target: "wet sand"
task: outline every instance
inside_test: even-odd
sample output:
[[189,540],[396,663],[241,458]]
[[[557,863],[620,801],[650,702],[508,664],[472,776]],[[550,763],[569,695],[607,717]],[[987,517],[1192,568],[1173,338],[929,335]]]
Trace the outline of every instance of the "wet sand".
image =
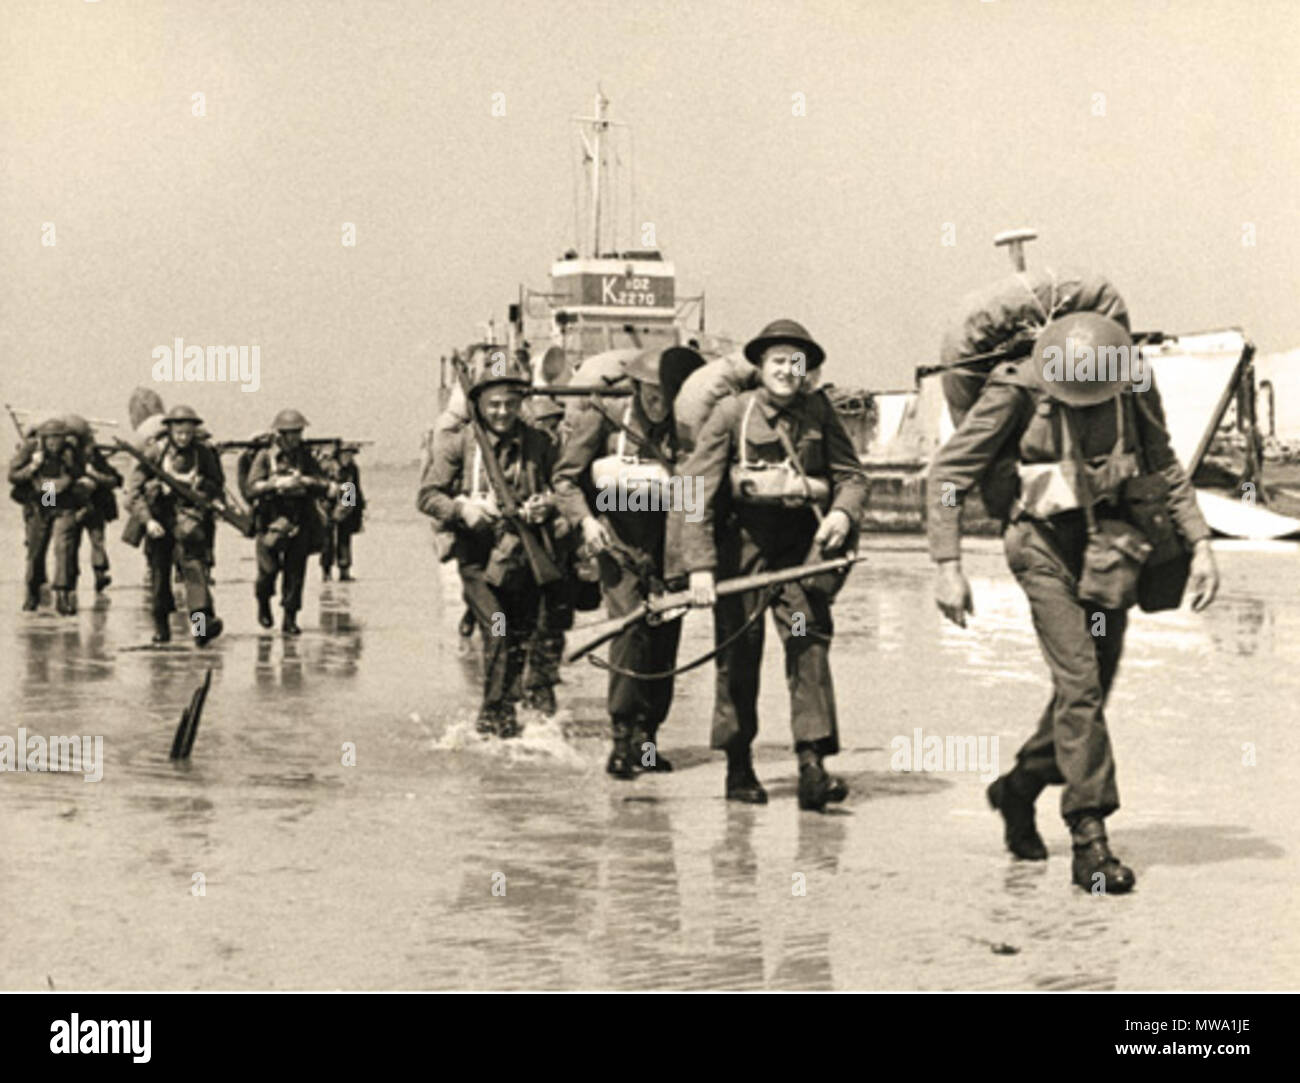
[[[832,762],[853,787],[849,801],[826,816],[797,810],[783,673],[773,634],[765,662],[757,765],[772,801],[759,809],[724,802],[722,759],[707,750],[712,668],[685,676],[660,744],[677,771],[628,783],[607,779],[603,675],[585,662],[566,668],[558,719],[530,718],[522,741],[486,744],[472,734],[477,692],[451,631],[461,606],[444,607],[428,526],[413,509],[414,473],[373,471],[366,477],[372,514],[355,544],[358,582],[322,584],[313,559],[299,641],[261,633],[254,622],[252,546],[224,528],[218,541],[217,606],[230,631],[209,650],[150,650],[139,555],[112,538],[114,586],[94,602],[84,560],[79,617],[21,614],[19,509],[11,505],[0,532],[10,558],[0,583],[0,681],[10,704],[3,734],[103,735],[105,764],[101,783],[66,774],[1,774],[0,987],[78,989],[1294,989],[1300,986],[1300,802],[1295,789],[1300,691],[1300,553],[1294,545],[1219,547],[1223,594],[1208,614],[1135,615],[1109,713],[1123,807],[1110,821],[1113,844],[1139,876],[1133,896],[1096,899],[1069,885],[1069,843],[1051,790],[1038,805],[1050,861],[1022,864],[1007,856],[978,771],[891,771],[894,737],[997,737],[1002,771],[1035,722],[1049,687],[1022,597],[992,540],[967,543],[977,615],[967,632],[941,623],[930,599],[932,575],[920,537],[875,537],[836,607],[835,667],[844,752]],[[209,664],[215,677],[190,764],[167,759],[178,717]],[[706,615],[688,617],[682,658],[702,653],[712,637]],[[356,744],[355,766],[342,765],[344,742]]]

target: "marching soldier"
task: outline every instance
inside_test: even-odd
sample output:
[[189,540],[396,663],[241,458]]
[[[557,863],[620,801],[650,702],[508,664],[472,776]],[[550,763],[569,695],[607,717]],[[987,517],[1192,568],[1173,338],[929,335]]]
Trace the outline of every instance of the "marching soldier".
[[[155,645],[170,642],[169,616],[175,607],[171,573],[174,562],[179,565],[183,578],[191,631],[197,646],[205,646],[222,633],[223,622],[216,617],[210,587],[208,560],[211,524],[210,510],[186,499],[138,463],[129,480],[126,497],[131,513],[145,528],[145,554],[148,562]],[[144,451],[147,460],[204,497],[217,501],[223,497],[222,472],[215,452],[195,436],[201,420],[191,406],[175,405],[164,417],[164,432]]]
[[[440,527],[455,531],[452,551],[458,562],[464,596],[482,636],[484,689],[477,725],[478,732],[511,738],[519,733],[516,712],[530,639],[536,626],[540,592],[515,525],[503,518],[482,464],[482,452],[472,424],[441,435],[423,476],[416,505]],[[468,409],[478,414],[508,484],[519,497],[523,520],[540,528],[554,515],[554,497],[548,490],[557,450],[549,434],[526,423],[521,416],[524,393],[529,384],[526,372],[498,363],[484,366],[469,395]]]
[[322,579],[330,580],[332,566],[337,562],[340,581],[349,581],[353,578],[350,572],[352,561],[352,536],[362,530],[365,505],[365,499],[360,486],[359,469],[354,459],[360,445],[343,443],[339,446],[337,452],[323,462],[326,475],[339,487],[336,496],[323,502],[322,507],[325,517],[325,537],[321,555]]
[[75,582],[76,578],[75,513],[91,484],[84,481],[83,465],[75,447],[69,444],[67,427],[61,419],[50,419],[41,424],[32,436],[23,442],[10,465],[8,476],[13,487],[11,495],[23,505],[26,549],[26,594],[22,610],[33,611],[39,607],[41,586],[46,582],[46,555],[53,541],[55,570],[51,585],[57,612],[66,615],[76,614]]
[[[1193,553],[1189,566],[1195,611],[1211,603],[1219,583],[1206,526],[1187,476],[1172,451],[1159,394],[1147,380],[1058,377],[1049,364],[1070,352],[1118,350],[1122,359],[1138,356],[1128,333],[1118,322],[1090,312],[1070,314],[1047,324],[1037,337],[1031,359],[998,365],[956,432],[934,457],[929,471],[927,509],[930,555],[939,567],[934,597],[943,615],[963,627],[972,606],[970,588],[961,568],[959,515],[964,494],[980,484],[989,513],[1003,520],[1006,562],[1028,598],[1041,650],[1052,675],[1053,693],[1033,734],[1018,753],[1016,767],[989,786],[988,800],[1003,816],[1007,847],[1022,860],[1046,860],[1047,850],[1035,826],[1034,801],[1048,784],[1064,784],[1061,809],[1073,842],[1073,881],[1083,887],[1118,893],[1132,889],[1135,875],[1109,849],[1103,820],[1120,806],[1104,708],[1122,653],[1129,599],[1120,576],[1141,567],[1143,537],[1131,540],[1143,512],[1139,495],[1155,505],[1147,522],[1164,525],[1178,549],[1173,526]],[[1161,541],[1157,529],[1145,547]]]
[[270,604],[278,575],[281,581],[284,635],[302,634],[295,617],[301,606],[308,556],[320,547],[324,528],[316,503],[317,496],[335,496],[338,488],[324,473],[317,459],[301,439],[308,422],[298,410],[284,409],[272,421],[273,438],[271,444],[257,452],[248,470],[246,491],[255,504],[258,525],[256,544],[258,571],[255,584],[259,624],[266,629],[274,625]]
[[90,541],[92,568],[94,572],[96,593],[103,592],[111,582],[109,559],[105,542],[105,526],[118,518],[118,505],[112,490],[123,485],[124,479],[95,445],[93,432],[88,422],[79,415],[69,414],[63,419],[72,439],[77,442],[79,453],[84,464],[85,474],[94,484],[85,504],[76,511],[77,534],[74,548],[79,551],[80,531],[84,530]]
[[745,357],[759,369],[760,386],[720,401],[705,422],[682,474],[698,478],[698,518],[672,513],[680,522],[683,558],[695,606],[716,605],[715,633],[718,655],[712,746],[727,753],[726,797],[760,805],[768,798],[752,767],[751,746],[758,730],[757,697],[764,632],[764,611],[770,603],[784,649],[799,774],[799,807],[818,811],[847,796],[847,784],[826,772],[822,758],[838,751],[838,731],[829,659],[832,599],[844,580],[838,575],[791,582],[773,590],[717,599],[714,574],[727,578],[786,568],[838,554],[852,539],[869,490],[851,440],[826,396],[810,388],[812,373],[824,362],[824,351],[798,322],[778,319],[745,346]]
[[[650,594],[664,591],[668,510],[664,495],[677,461],[677,442],[672,403],[687,375],[704,363],[695,351],[675,346],[661,353],[658,349],[645,350],[623,364],[635,392],[625,407],[620,404],[615,415],[594,402],[578,415],[555,470],[555,487],[561,511],[597,555],[602,593],[610,618],[622,616],[642,606]],[[621,780],[633,778],[638,770],[671,772],[671,763],[657,751],[657,733],[671,706],[681,621],[671,620],[655,624],[638,621],[611,642],[607,705],[611,719],[613,745],[606,770]],[[628,484],[658,489],[650,508],[639,508],[617,491],[620,478]],[[668,674],[647,680],[649,674]]]

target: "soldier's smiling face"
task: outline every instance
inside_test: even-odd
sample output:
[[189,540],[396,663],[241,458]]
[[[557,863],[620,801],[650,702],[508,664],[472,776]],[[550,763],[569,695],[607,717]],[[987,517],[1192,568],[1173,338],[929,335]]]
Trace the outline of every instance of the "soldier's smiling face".
[[46,434],[41,437],[43,452],[46,457],[53,457],[59,455],[64,449],[67,438],[64,434]]
[[802,389],[808,376],[806,354],[796,346],[791,344],[774,344],[765,350],[761,358],[760,373],[761,382],[771,397],[778,401],[789,400]]
[[196,427],[193,421],[176,421],[169,425],[171,442],[177,447],[182,449],[188,447],[193,441]]
[[520,415],[523,398],[518,391],[506,386],[489,387],[479,396],[478,409],[483,422],[496,434],[505,434],[514,427]]
[[285,448],[292,450],[300,445],[302,438],[302,429],[284,429],[279,432],[280,441]]

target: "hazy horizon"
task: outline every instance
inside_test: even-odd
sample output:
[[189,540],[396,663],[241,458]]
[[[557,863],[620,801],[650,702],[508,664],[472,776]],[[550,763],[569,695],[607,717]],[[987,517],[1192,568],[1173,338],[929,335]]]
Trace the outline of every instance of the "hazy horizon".
[[[8,61],[0,73],[4,145],[0,334],[4,402],[126,420],[126,399],[137,384],[197,407],[221,438],[248,435],[286,405],[302,409],[316,434],[376,438],[375,460],[407,460],[436,412],[437,357],[476,338],[490,316],[501,322],[521,283],[545,288],[550,261],[574,244],[574,181],[579,159],[571,115],[590,111],[597,83],[635,133],[637,220],[654,222],[658,244],[677,267],[679,295],[706,291],[709,329],[745,338],[778,315],[800,319],[828,349],[827,378],[870,388],[909,386],[913,366],[934,359],[945,320],[960,296],[1009,270],[992,234],[1020,224],[1038,228],[1030,264],[1091,267],[1113,276],[1139,328],[1184,331],[1239,324],[1266,354],[1299,347],[1300,131],[1294,69],[1300,50],[1300,4],[1259,0],[1156,2],[684,3],[662,11],[583,3],[230,2],[129,5],[116,0],[56,5],[14,0],[0,12]],[[188,344],[260,347],[261,387],[152,384],[154,350],[180,337]],[[355,223],[356,246],[341,244],[343,223]]]

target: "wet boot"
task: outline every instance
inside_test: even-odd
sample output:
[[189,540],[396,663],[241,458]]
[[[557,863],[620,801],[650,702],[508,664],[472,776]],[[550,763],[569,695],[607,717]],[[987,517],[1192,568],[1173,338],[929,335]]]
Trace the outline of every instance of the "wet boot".
[[282,623],[282,631],[284,635],[291,636],[297,636],[302,634],[302,630],[298,625],[296,621],[296,611],[285,610]]
[[472,610],[466,609],[460,620],[458,628],[459,634],[462,638],[469,638],[473,636],[476,626],[476,621]]
[[726,799],[756,805],[766,804],[768,799],[767,794],[753,770],[751,750],[748,745],[738,752],[727,751],[728,763],[726,781]]
[[501,707],[497,718],[496,735],[502,739],[518,738],[521,734],[522,730],[517,721],[515,705],[511,702]]
[[328,567],[322,567],[322,581],[327,582],[331,580],[331,569]]
[[77,614],[77,605],[75,592],[68,589],[55,589],[53,593],[57,612],[62,615],[70,616]]
[[535,710],[547,717],[554,716],[559,708],[553,686],[542,686],[528,690],[524,704],[531,709]]
[[497,731],[498,713],[494,708],[484,706],[480,710],[475,723],[475,729],[478,734],[485,736],[495,736]]
[[112,578],[107,569],[95,569],[95,589],[96,593],[101,593],[112,583]]
[[[632,748],[636,769],[649,773],[670,773],[673,769],[671,762],[660,753],[657,743],[656,734],[643,731],[633,735]],[[647,748],[647,744],[653,747]]]
[[1034,808],[1034,799],[1025,792],[1024,780],[1013,771],[997,779],[987,788],[986,795],[990,806],[1002,815],[1004,822],[1004,837],[1007,848],[1017,857],[1024,860],[1038,861],[1045,860],[1048,855],[1046,847],[1036,828]]
[[155,612],[153,617],[154,625],[154,631],[152,642],[156,645],[167,644],[171,639],[168,612]]
[[1071,826],[1073,849],[1072,879],[1075,884],[1095,894],[1124,894],[1135,886],[1134,873],[1110,851],[1102,820],[1094,816],[1086,815],[1078,818]]
[[350,568],[348,567],[340,566],[339,575],[339,581],[353,581],[353,577],[350,573]]
[[268,629],[273,627],[274,621],[271,609],[270,598],[258,598],[258,622],[261,627]]
[[801,742],[796,747],[799,769],[798,802],[801,809],[823,812],[825,804],[844,801],[848,794],[847,784],[841,779],[828,773],[824,768],[822,755],[811,742]]
[[633,765],[633,751],[631,745],[631,734],[621,726],[615,724],[613,736],[613,745],[606,767],[607,773],[614,777],[625,780],[629,780],[635,777],[636,771]]
[[224,627],[223,621],[210,611],[196,611],[191,617],[191,628],[196,627],[193,618],[201,613],[203,617],[202,627],[205,629],[204,634],[195,636],[195,645],[200,648],[206,646],[221,635]]
[[39,587],[33,587],[29,585],[26,590],[26,595],[21,609],[26,612],[34,611],[38,609],[40,602],[40,592]]

